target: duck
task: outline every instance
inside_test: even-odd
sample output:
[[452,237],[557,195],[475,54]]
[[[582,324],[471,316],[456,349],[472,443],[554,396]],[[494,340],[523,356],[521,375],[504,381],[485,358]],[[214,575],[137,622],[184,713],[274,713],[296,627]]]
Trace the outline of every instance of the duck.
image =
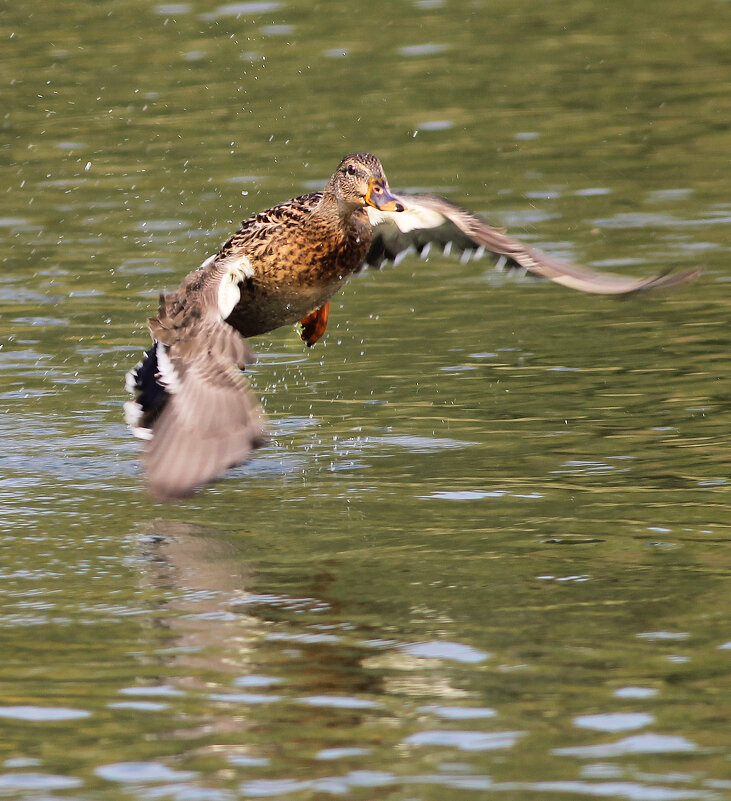
[[433,246],[464,259],[492,255],[501,267],[517,268],[581,292],[619,296],[670,287],[695,278],[699,271],[664,272],[642,278],[597,271],[555,258],[516,239],[467,210],[435,194],[393,193],[379,158],[369,153],[353,153],[343,158],[324,188],[278,204],[247,219],[222,247],[182,280],[176,291],[160,294],[158,316],[147,321],[153,342],[142,361],[127,374],[126,387],[133,398],[125,404],[125,417],[134,434],[145,441],[143,458],[148,490],[159,501],[183,497],[240,464],[267,441],[264,415],[243,373],[256,359],[246,340],[286,325],[299,324],[302,340],[311,348],[326,333],[331,297],[359,270],[401,260],[410,250],[425,259]]

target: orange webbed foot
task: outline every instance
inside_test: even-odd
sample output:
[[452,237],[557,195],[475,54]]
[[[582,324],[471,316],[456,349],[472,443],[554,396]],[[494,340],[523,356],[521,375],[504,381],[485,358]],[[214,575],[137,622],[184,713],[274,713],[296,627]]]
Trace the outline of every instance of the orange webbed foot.
[[300,322],[302,327],[300,336],[310,348],[322,337],[326,330],[329,316],[329,309],[330,303],[328,301],[321,307],[305,317]]

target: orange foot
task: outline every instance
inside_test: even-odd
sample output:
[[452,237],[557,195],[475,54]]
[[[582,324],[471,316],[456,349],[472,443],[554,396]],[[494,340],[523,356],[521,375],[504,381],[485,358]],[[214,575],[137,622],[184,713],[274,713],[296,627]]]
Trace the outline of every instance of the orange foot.
[[321,307],[305,317],[300,322],[302,327],[300,335],[308,347],[312,347],[324,334],[328,323],[330,302],[328,301]]

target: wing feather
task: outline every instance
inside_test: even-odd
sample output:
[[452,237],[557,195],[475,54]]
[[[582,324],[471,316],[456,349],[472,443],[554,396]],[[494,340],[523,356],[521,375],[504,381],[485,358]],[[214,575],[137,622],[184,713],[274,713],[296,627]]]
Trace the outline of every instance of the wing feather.
[[168,400],[154,426],[153,436],[146,446],[145,463],[149,489],[157,498],[166,499],[183,496],[248,458],[251,452],[265,443],[263,414],[241,370],[255,361],[255,356],[242,337],[219,317],[211,316],[206,322],[168,346],[159,341],[156,347],[159,380],[168,394]]
[[386,212],[369,208],[368,212],[374,231],[372,243],[366,258],[366,264],[379,268],[385,261],[396,261],[403,252],[411,248],[421,255],[425,255],[432,243],[440,244],[446,255],[455,250],[460,256],[469,253],[476,257],[487,251],[497,256],[505,257],[513,265],[573,289],[589,293],[613,295],[624,295],[643,290],[667,287],[693,279],[701,272],[698,268],[673,273],[668,271],[648,277],[638,278],[594,270],[552,257],[538,249],[527,246],[498,229],[488,225],[472,213],[438,196],[425,194],[421,195],[398,195],[405,208],[404,212]]

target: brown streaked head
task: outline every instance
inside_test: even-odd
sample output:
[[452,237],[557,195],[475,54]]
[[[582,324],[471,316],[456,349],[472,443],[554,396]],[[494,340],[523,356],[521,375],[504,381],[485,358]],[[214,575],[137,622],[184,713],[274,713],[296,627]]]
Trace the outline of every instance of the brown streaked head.
[[337,198],[340,206],[345,209],[361,208],[368,205],[383,211],[404,211],[404,205],[390,192],[385,174],[378,158],[368,153],[355,153],[347,156],[342,160],[331,180],[330,187]]

